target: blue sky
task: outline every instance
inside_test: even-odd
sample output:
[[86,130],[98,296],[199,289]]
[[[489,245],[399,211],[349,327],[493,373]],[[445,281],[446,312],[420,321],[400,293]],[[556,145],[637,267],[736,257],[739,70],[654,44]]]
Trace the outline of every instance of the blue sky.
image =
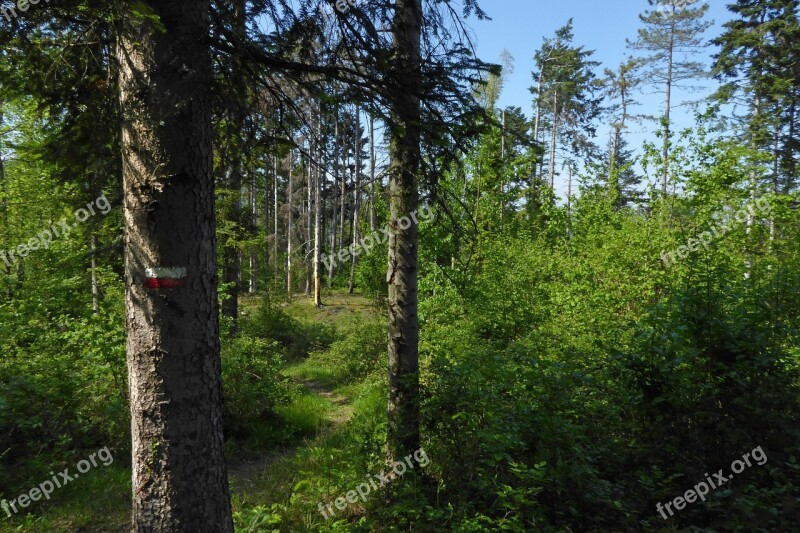
[[[588,0],[562,0],[557,2],[538,0],[484,0],[479,4],[493,20],[477,21],[474,17],[468,21],[476,36],[478,56],[487,61],[498,62],[502,49],[507,49],[515,59],[515,70],[508,80],[500,101],[500,106],[519,105],[527,116],[532,116],[532,96],[528,90],[533,83],[531,73],[534,69],[533,54],[541,46],[543,37],[551,37],[557,28],[563,26],[570,17],[574,19],[575,44],[597,51],[593,58],[602,63],[597,72],[600,77],[604,67],[614,68],[630,53],[626,48],[626,39],[634,40],[641,25],[638,15],[649,7],[647,0],[614,0],[597,2]],[[722,23],[732,18],[723,0],[711,0],[708,17],[716,22],[707,33],[708,40],[719,34]],[[655,115],[663,112],[663,97],[660,90],[658,94],[639,94],[636,99],[643,104],[639,112]],[[646,138],[653,139],[652,132],[658,126],[652,122],[631,126],[629,140],[634,148]],[[678,128],[691,126],[692,120],[688,109],[680,107],[673,111]],[[673,103],[699,99],[709,93],[709,89],[692,93],[680,91],[673,97]],[[708,62],[715,49],[710,46],[698,55],[696,59]],[[599,128],[597,141],[601,146],[606,147],[607,128]],[[566,189],[566,183],[558,183],[557,190],[563,194]],[[644,92],[653,93],[654,89],[646,88]],[[705,82],[710,87],[714,82]]]

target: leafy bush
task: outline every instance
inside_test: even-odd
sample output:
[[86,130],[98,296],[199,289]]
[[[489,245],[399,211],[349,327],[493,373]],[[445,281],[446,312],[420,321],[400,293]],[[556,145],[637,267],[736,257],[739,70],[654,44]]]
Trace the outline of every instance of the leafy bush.
[[258,428],[270,420],[277,421],[275,412],[276,406],[286,403],[291,399],[293,388],[287,379],[281,375],[280,371],[283,365],[283,358],[280,347],[277,342],[254,338],[245,335],[241,335],[227,342],[222,351],[222,369],[226,434],[229,438],[244,439],[256,435]]

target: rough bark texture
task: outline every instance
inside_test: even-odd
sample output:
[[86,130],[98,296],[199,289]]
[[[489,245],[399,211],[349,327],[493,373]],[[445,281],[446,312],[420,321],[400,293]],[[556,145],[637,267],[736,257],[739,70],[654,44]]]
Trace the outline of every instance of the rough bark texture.
[[[119,41],[120,99],[123,116],[122,136],[125,234],[127,349],[132,426],[133,530],[141,532],[233,532],[226,467],[223,452],[222,411],[216,269],[210,87],[211,71],[208,45],[209,0],[160,1],[146,0],[146,4],[159,16],[163,31],[136,16],[125,20]],[[153,267],[186,267],[186,287],[181,289],[146,289],[145,269]]]
[[390,231],[387,278],[389,291],[388,303],[389,323],[388,353],[389,357],[388,458],[400,457],[417,450],[420,444],[419,423],[419,380],[418,347],[419,328],[417,311],[418,239],[418,226],[412,222],[407,228],[400,225],[401,218],[410,216],[418,208],[419,198],[417,176],[420,165],[420,102],[418,96],[421,84],[420,39],[422,20],[421,0],[397,0],[392,30],[395,44],[395,76],[396,90],[390,94],[391,134],[389,149],[390,159]]

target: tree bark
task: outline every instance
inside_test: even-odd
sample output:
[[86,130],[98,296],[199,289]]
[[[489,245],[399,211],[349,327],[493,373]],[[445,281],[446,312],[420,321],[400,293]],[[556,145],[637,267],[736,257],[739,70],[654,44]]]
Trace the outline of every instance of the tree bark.
[[673,26],[670,36],[670,43],[668,51],[668,69],[666,85],[664,124],[664,138],[662,152],[663,161],[662,178],[662,192],[665,197],[668,191],[669,153],[671,129],[671,93],[673,82],[674,44],[674,21]]
[[[356,105],[355,132],[355,159],[354,163],[355,167],[354,193],[353,198],[354,202],[353,209],[352,234],[352,243],[354,250],[358,240],[358,221],[360,202],[361,145],[360,118],[360,108]],[[354,294],[355,278],[355,269],[357,261],[357,256],[351,253],[351,264],[348,289],[350,294]]]
[[[234,532],[223,447],[222,402],[217,291],[211,108],[211,63],[208,43],[209,21],[209,0],[144,1],[160,19],[158,28],[151,20],[133,16],[123,19],[118,48],[120,101],[123,120],[121,137],[124,192],[127,348],[132,432],[133,530],[140,532]],[[148,288],[146,278],[154,276],[152,268],[172,268],[174,278],[186,274],[184,288]]]
[[553,97],[553,121],[551,137],[550,157],[549,164],[549,177],[548,181],[550,189],[554,191],[555,169],[555,158],[557,142],[558,128],[558,94],[555,90]]
[[370,113],[370,194],[370,209],[369,213],[370,227],[371,232],[375,232],[377,228],[376,223],[376,208],[375,203],[376,199],[375,192],[376,166],[375,141],[374,128],[374,116]]
[[323,163],[322,133],[321,126],[322,117],[321,104],[317,116],[317,159],[319,163],[316,167],[314,186],[314,244],[313,257],[314,279],[314,304],[317,308],[322,306],[321,293],[321,258],[320,258],[322,242],[321,241],[321,221],[322,217],[320,197],[320,181],[324,175],[325,167]]
[[387,443],[389,459],[399,458],[418,450],[420,444],[418,340],[419,336],[417,283],[418,269],[418,227],[414,222],[405,227],[400,224],[402,217],[409,217],[417,210],[419,202],[418,179],[420,160],[421,111],[419,96],[422,84],[420,46],[423,11],[421,0],[396,0],[392,29],[395,48],[394,69],[396,87],[388,96],[391,120],[390,161],[390,230],[387,279],[389,292],[388,301],[389,329],[388,347],[389,361],[389,389]]
[[[306,243],[304,247],[307,269],[306,267],[305,297],[311,297],[313,274],[313,257],[310,248],[312,245],[312,188],[313,158],[308,158],[307,165],[307,185],[306,230]],[[309,151],[312,146],[309,143]]]
[[276,289],[280,286],[278,282],[279,278],[279,262],[278,255],[279,245],[278,241],[279,235],[279,210],[278,187],[279,183],[278,164],[278,156],[276,153],[273,157],[274,173],[274,203],[273,207],[274,217],[274,233],[273,250],[274,278]]
[[288,179],[287,202],[287,292],[289,301],[291,301],[293,289],[292,268],[292,245],[293,223],[293,209],[292,205],[293,199],[293,154],[290,149],[288,157]]
[[335,115],[334,118],[335,122],[334,131],[334,156],[333,160],[334,166],[334,179],[332,187],[333,206],[331,234],[330,238],[331,258],[329,262],[328,283],[330,288],[332,288],[335,271],[336,257],[338,253],[336,235],[337,237],[338,198],[333,194],[338,186],[339,166],[339,115],[337,106],[334,111]]

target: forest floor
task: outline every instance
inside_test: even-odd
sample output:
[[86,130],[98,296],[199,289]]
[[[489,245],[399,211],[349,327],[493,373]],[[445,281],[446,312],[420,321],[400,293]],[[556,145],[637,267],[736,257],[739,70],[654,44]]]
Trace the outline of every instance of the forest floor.
[[[351,445],[346,435],[346,428],[354,413],[354,401],[370,387],[368,383],[341,380],[336,355],[303,353],[287,361],[281,373],[296,385],[297,392],[289,404],[277,406],[277,416],[254,430],[262,438],[249,443],[226,443],[231,493],[237,531],[315,531],[323,519],[309,511],[317,505],[309,500],[299,507],[296,502],[298,486],[310,481],[316,486],[328,486],[331,461],[342,461]],[[121,458],[110,466],[96,471],[77,487],[66,487],[45,504],[29,510],[29,514],[0,518],[0,532],[121,532],[129,530],[130,488],[130,467],[125,459]],[[343,324],[375,323],[381,313],[363,296],[333,292],[325,295],[323,308],[317,309],[300,293],[292,303],[281,305],[281,310],[308,330],[327,326],[337,333]],[[241,305],[243,320],[254,320],[259,299],[246,297]]]

